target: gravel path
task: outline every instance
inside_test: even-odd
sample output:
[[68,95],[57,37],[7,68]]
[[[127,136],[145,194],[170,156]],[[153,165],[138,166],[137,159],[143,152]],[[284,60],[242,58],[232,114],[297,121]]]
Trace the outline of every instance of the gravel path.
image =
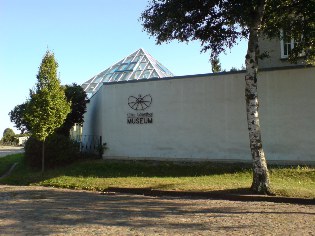
[[301,205],[258,202],[244,202],[201,199],[164,198],[122,194],[112,194],[105,195],[95,192],[77,191],[39,187],[28,187],[6,186],[0,185],[0,235],[315,235],[315,205]]

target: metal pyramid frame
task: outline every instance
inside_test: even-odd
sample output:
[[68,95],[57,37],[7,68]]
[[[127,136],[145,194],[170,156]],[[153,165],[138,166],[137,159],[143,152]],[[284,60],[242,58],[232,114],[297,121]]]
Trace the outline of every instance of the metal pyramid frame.
[[111,82],[126,81],[148,79],[155,78],[172,77],[174,76],[169,70],[156,60],[149,54],[144,50],[140,48],[140,49],[121,60],[107,69],[96,75],[81,85],[86,93],[91,96],[99,89],[104,82]]

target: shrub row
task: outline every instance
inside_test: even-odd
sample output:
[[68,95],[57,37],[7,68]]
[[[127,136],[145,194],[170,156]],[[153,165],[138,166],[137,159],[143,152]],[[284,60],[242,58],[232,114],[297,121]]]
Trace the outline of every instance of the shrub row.
[[[45,168],[52,168],[71,163],[76,160],[80,158],[79,145],[80,144],[63,135],[53,134],[46,138],[45,144]],[[32,167],[39,168],[41,167],[42,159],[42,143],[33,137],[30,137],[25,144],[25,155],[27,163]]]

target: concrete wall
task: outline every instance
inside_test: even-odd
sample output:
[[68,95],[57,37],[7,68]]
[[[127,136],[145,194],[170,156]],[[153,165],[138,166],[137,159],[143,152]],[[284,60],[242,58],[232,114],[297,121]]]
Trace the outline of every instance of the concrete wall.
[[[96,134],[101,134],[108,147],[105,153],[105,158],[176,160],[188,159],[193,160],[251,160],[248,137],[244,92],[244,73],[223,73],[215,75],[212,74],[160,80],[150,80],[142,82],[108,83],[104,85],[91,100],[85,119],[83,133]],[[315,161],[315,68],[303,68],[261,72],[259,80],[260,110],[263,143],[268,160],[283,161]],[[128,105],[128,97],[151,94],[152,104],[143,113],[153,113],[153,124],[127,124],[127,113],[136,114],[142,112],[133,111]]]
[[300,69],[276,70],[262,73],[262,78],[259,85],[260,86],[261,110],[260,114],[264,145],[268,160],[283,160],[310,161],[315,162],[315,68]]

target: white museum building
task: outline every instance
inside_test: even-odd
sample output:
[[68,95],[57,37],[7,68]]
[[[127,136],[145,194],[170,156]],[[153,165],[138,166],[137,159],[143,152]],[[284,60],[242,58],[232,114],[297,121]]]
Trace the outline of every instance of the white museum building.
[[[140,49],[108,68],[81,85],[90,97],[82,130],[82,150],[88,151],[97,148],[98,143],[106,143],[107,148],[103,155],[104,159],[188,161],[251,161],[246,115],[244,71],[226,72],[181,76],[175,76],[143,49]],[[263,62],[259,74],[258,86],[260,105],[260,115],[263,146],[268,162],[293,163],[315,163],[315,68],[303,65],[290,65],[279,51],[278,63],[270,59]],[[267,47],[271,44],[266,43]]]

